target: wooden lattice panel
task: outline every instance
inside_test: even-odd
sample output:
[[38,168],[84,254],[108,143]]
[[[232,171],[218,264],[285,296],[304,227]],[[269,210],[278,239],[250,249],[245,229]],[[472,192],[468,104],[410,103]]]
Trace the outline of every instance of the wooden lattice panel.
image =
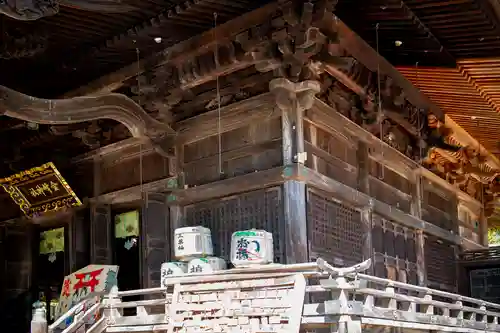
[[309,237],[311,249],[311,257],[316,258],[321,257],[337,266],[346,266],[355,264],[363,260],[363,255],[362,251],[364,231],[360,212],[353,208],[335,201],[329,200],[311,191],[308,196],[308,217]]
[[268,189],[255,191],[242,194],[235,196],[195,204],[185,207],[185,226],[195,226],[200,225],[211,229],[213,244],[216,256],[229,260],[230,254],[231,235],[234,231],[253,229],[262,229],[273,233],[275,262],[280,263],[284,263],[284,231],[283,202],[281,199],[282,190],[278,187]]
[[372,242],[374,251],[374,274],[379,277],[388,278],[402,282],[414,284],[418,284],[416,249],[416,235],[415,230],[405,227],[374,214],[373,217]]
[[169,333],[212,332],[299,332],[301,321],[306,282],[301,274],[274,278],[235,280],[226,282],[206,283],[183,285],[175,285],[169,312],[170,318]]
[[428,281],[435,287],[439,287],[440,289],[455,290],[457,283],[457,272],[456,263],[455,246],[448,242],[443,240],[441,240],[434,236],[426,235],[425,246],[424,253],[425,251],[425,262]]

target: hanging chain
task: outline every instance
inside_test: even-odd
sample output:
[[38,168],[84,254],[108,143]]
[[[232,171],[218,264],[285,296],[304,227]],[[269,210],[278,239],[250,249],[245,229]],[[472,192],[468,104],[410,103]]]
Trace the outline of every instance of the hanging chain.
[[220,175],[224,174],[222,163],[222,140],[221,117],[221,98],[220,94],[219,71],[218,73],[219,65],[219,52],[218,48],[219,48],[218,42],[217,31],[217,12],[214,12],[214,28],[215,50],[215,55],[216,71],[217,75],[216,75],[217,107],[218,116],[217,121],[218,143],[218,169]]
[[[381,86],[380,65],[379,42],[379,22],[376,25],[376,41],[377,63],[377,88],[378,110],[379,132],[379,138],[381,141],[380,145],[382,161],[384,160],[384,151],[383,128],[383,113],[381,101]],[[382,181],[385,177],[385,167],[382,163],[378,163],[381,165],[381,171],[380,178]]]

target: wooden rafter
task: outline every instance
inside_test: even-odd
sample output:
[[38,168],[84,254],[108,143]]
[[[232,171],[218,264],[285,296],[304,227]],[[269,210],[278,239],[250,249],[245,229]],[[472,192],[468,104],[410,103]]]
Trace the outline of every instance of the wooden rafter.
[[253,26],[261,23],[267,19],[278,10],[278,3],[272,3],[235,19],[225,23],[202,34],[181,42],[147,58],[129,65],[113,73],[104,76],[86,85],[67,93],[61,97],[65,98],[86,95],[108,93],[120,88],[125,81],[138,75],[147,70],[147,66],[160,66],[170,62],[176,62],[178,58],[192,56],[208,50],[214,47],[216,41],[220,43]]

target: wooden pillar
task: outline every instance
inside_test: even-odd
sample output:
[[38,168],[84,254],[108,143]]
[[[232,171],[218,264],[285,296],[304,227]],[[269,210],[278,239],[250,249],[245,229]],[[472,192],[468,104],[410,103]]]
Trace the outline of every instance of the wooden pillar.
[[91,246],[90,261],[91,264],[111,265],[113,263],[112,242],[112,226],[114,225],[111,220],[111,208],[109,205],[105,205],[94,203],[91,206],[90,231],[90,242]]
[[1,263],[5,268],[5,301],[3,309],[2,316],[9,319],[2,322],[2,331],[9,332],[27,332],[29,325],[32,312],[33,294],[31,289],[34,285],[34,276],[36,260],[33,255],[38,252],[37,244],[34,244],[35,228],[32,224],[25,226],[7,226],[5,232],[5,261]]
[[[303,164],[306,160],[304,140],[304,129],[303,112],[313,106],[314,96],[320,89],[319,83],[315,81],[307,81],[295,83],[283,78],[270,81],[270,90],[275,94],[276,102],[282,113],[282,143],[283,165],[291,167],[296,164]],[[286,252],[286,263],[309,262],[307,235],[307,224],[306,185],[304,181],[296,180],[287,180],[283,186]]]
[[369,156],[368,147],[366,143],[362,141],[358,142],[357,152],[358,174],[358,190],[364,193],[368,194],[370,193],[369,186],[370,165],[370,161]]
[[163,193],[144,193],[142,212],[141,217],[141,263],[142,287],[147,288],[160,287],[161,281],[161,264],[170,259],[170,237],[169,214],[167,203],[167,195]]
[[[111,207],[94,200],[90,206],[90,264],[102,264],[109,265],[113,263],[112,242],[112,226],[114,225],[111,220]],[[100,187],[101,181],[102,160],[99,156],[95,156],[93,163],[93,194],[94,198],[98,198],[101,193]]]
[[[176,187],[181,189],[185,187],[184,160],[184,145],[181,144],[176,146],[175,151],[175,172],[174,176],[176,176]],[[179,205],[170,205],[169,208],[170,237],[170,241],[173,245],[173,234],[176,229],[184,226],[184,209]],[[170,257],[174,259],[174,246],[170,246]]]
[[460,225],[459,216],[459,210],[458,212],[459,205],[459,201],[458,197],[456,193],[452,193],[452,200],[450,200],[451,208],[451,217],[454,224],[452,230],[457,234],[459,234],[459,223]]
[[90,236],[88,220],[89,215],[87,209],[80,209],[78,210],[74,210],[69,224],[68,233],[69,237],[68,241],[69,255],[69,271],[73,272],[90,264],[90,250],[89,246]]
[[[5,263],[6,257],[6,252],[7,250],[5,244],[6,246],[5,231],[5,226],[0,226],[0,263],[2,263],[0,266],[0,304],[6,304],[5,301],[6,301],[5,296],[6,280],[7,282],[5,269],[6,267]],[[0,318],[2,318],[1,314]]]
[[373,200],[370,199],[370,203],[369,206],[363,208],[361,212],[361,220],[363,224],[363,260],[372,259],[372,264],[369,270],[369,275],[374,275],[374,268],[375,264],[374,259],[374,250],[372,238],[373,232],[372,234],[373,228],[373,209],[374,205]]
[[488,239],[488,220],[485,215],[485,208],[483,204],[480,209],[479,224],[478,228],[479,236],[479,241],[483,246],[487,247],[489,246]]
[[[418,282],[420,286],[427,286],[427,278],[425,262],[425,237],[422,230],[417,230],[416,233],[415,246],[417,262],[417,268]],[[414,173],[412,184],[412,189],[411,214],[421,219],[422,217],[422,207],[423,195],[422,176],[418,173],[418,169]]]
[[[375,263],[373,243],[372,236],[373,238],[373,209],[374,205],[373,200],[370,200],[370,204],[362,209],[361,214],[361,218],[363,225],[363,260],[372,259],[372,263],[369,272],[372,276],[375,271]],[[358,141],[358,144],[356,152],[358,170],[357,181],[357,189],[361,192],[368,194],[370,194],[370,167],[369,150],[367,144],[362,141]]]

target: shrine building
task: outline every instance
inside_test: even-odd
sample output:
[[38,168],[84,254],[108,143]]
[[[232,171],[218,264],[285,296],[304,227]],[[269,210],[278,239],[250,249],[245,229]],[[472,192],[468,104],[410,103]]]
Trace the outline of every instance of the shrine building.
[[33,0],[0,2],[0,186],[0,302],[5,332],[28,332],[33,302],[42,301],[52,310],[63,288],[64,277],[90,264],[119,265],[118,284],[120,291],[160,286],[160,265],[173,258],[173,231],[182,226],[210,227],[216,256],[228,259],[231,234],[237,230],[260,229],[273,233],[275,263],[305,263],[321,257],[336,266],[352,265],[372,258],[371,275],[490,300],[500,299],[500,295],[484,293],[484,287],[470,284],[478,273],[500,267],[500,252],[489,246],[500,220],[498,205],[500,182],[500,5],[494,0],[313,0],[309,1],[219,0],[120,0]]

